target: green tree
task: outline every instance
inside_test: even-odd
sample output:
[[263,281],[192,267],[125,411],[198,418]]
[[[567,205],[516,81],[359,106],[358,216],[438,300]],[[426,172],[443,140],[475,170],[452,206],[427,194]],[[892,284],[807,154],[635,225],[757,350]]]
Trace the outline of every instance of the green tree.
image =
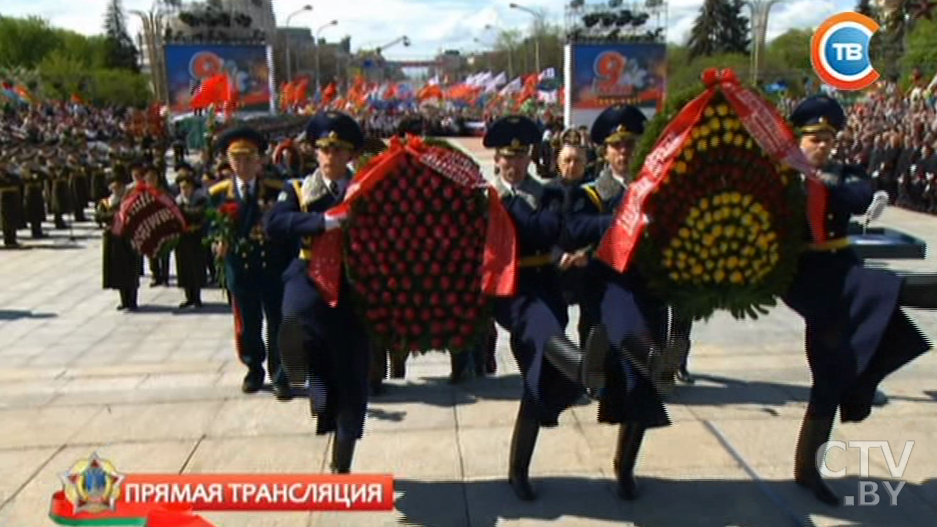
[[934,66],[937,62],[937,20],[930,20],[925,18],[917,21],[914,28],[908,36],[908,48],[902,59],[902,70],[908,72],[915,67],[921,67],[925,75],[932,75]]
[[28,68],[34,68],[42,61],[45,56],[62,45],[60,32],[51,27],[46,21],[38,17],[18,18],[0,16],[0,65],[9,67],[20,66]]
[[688,59],[691,60],[697,57],[714,55],[720,51],[720,12],[721,6],[725,0],[705,0],[693,25],[688,43],[689,50]]
[[856,6],[854,10],[858,13],[873,19],[877,19],[876,11],[873,5],[871,0],[858,0]]
[[105,34],[105,50],[106,64],[107,68],[123,69],[138,72],[139,68],[137,61],[138,53],[127,31],[125,18],[121,0],[110,0],[106,10],[104,26]]
[[742,0],[726,0],[721,2],[720,11],[720,53],[748,53],[750,41],[749,37],[750,33],[749,20],[743,13],[746,3]]

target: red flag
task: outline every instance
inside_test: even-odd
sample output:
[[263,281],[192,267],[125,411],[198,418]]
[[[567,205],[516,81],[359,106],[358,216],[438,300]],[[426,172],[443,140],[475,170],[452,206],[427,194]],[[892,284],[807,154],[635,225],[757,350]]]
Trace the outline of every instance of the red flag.
[[221,106],[229,99],[230,83],[228,77],[224,74],[220,74],[203,81],[200,86],[197,92],[191,99],[190,106],[194,109],[205,109],[212,105]]

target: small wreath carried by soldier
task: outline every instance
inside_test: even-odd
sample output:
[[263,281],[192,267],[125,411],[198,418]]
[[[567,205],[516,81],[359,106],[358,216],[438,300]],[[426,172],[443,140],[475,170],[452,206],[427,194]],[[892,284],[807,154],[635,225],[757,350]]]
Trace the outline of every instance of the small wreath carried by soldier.
[[127,237],[134,248],[141,255],[152,258],[166,255],[173,250],[186,226],[185,218],[175,201],[166,194],[143,183],[139,183],[122,202],[112,230],[115,234]]
[[486,257],[490,258],[492,238],[492,209],[501,205],[474,160],[445,143],[410,136],[391,139],[388,150],[370,159],[356,175],[344,203],[326,214],[347,216],[342,240],[344,269],[351,287],[350,292],[376,346],[399,355],[432,351],[464,352],[487,335],[492,299],[485,291]]
[[[637,153],[641,171],[624,206],[600,247],[600,255],[622,263],[621,247],[633,252],[634,263],[653,291],[683,315],[697,320],[708,318],[718,310],[728,310],[736,319],[753,318],[765,313],[791,285],[807,229],[806,196],[800,172],[789,166],[792,158],[800,169],[802,160],[789,128],[773,107],[754,92],[742,86],[731,70],[708,70],[703,76],[705,91],[691,99],[687,93],[654,119]],[[634,239],[626,244],[623,226],[630,216],[638,227]],[[653,131],[665,127],[658,137]]]

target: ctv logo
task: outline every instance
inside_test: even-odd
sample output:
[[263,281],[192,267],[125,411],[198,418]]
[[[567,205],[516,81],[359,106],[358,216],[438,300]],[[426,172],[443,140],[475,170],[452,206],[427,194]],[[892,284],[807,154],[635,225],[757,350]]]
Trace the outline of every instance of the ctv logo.
[[813,68],[822,81],[834,88],[845,91],[855,91],[865,89],[877,81],[881,75],[873,68],[869,55],[869,48],[872,37],[880,27],[875,20],[855,12],[844,12],[832,16],[817,28],[811,39],[811,60]]

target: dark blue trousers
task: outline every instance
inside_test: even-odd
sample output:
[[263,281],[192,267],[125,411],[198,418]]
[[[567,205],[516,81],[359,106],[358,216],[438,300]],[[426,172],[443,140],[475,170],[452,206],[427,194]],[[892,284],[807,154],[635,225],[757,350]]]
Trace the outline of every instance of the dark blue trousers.
[[[307,262],[296,259],[284,274],[283,317],[283,332],[300,338],[281,339],[282,346],[302,346],[301,350],[283,349],[284,356],[304,355],[308,360],[310,379],[310,394],[313,398],[317,422],[317,434],[335,432],[338,440],[360,439],[363,433],[367,407],[370,360],[370,346],[365,329],[345,294],[336,308],[330,307],[307,274]],[[349,291],[348,283],[342,285],[342,291]]]
[[603,274],[606,278],[600,294],[599,319],[606,328],[614,351],[609,355],[606,367],[606,384],[599,401],[599,422],[613,424],[628,422],[638,423],[647,428],[665,426],[670,424],[664,405],[650,381],[635,368],[621,351],[621,345],[627,336],[648,335],[658,347],[666,344],[667,328],[667,307],[651,296],[636,273],[619,274],[609,270]]
[[525,416],[540,422],[542,426],[557,426],[560,413],[574,404],[585,392],[580,385],[569,380],[553,367],[545,358],[546,345],[552,337],[563,334],[568,321],[566,304],[560,291],[553,288],[544,288],[538,291],[524,288],[514,297],[496,300],[495,315],[497,323],[510,332],[511,349],[523,376],[525,393],[535,404],[524,406],[537,414]]
[[[277,339],[282,318],[282,283],[278,280],[258,276],[256,280],[244,279],[234,281],[230,292],[235,320],[235,331],[236,347],[240,361],[247,366],[252,374],[262,376],[264,371],[264,362],[267,361],[267,372],[272,382],[285,382],[285,374],[282,369]],[[267,326],[265,335],[263,329],[263,322],[266,317]]]

